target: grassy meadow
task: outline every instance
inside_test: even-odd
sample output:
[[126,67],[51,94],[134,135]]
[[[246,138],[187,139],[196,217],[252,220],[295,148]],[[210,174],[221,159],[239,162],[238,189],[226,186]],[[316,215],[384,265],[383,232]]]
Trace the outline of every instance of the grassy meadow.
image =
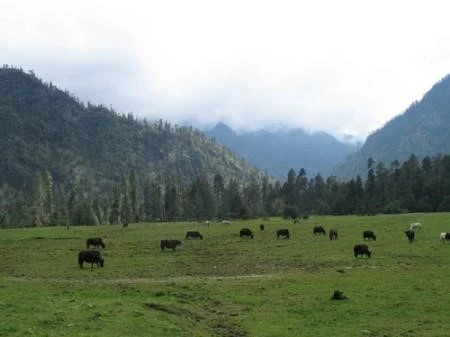
[[[254,336],[258,337],[275,336],[347,337],[448,336],[450,329],[450,243],[440,244],[439,234],[450,230],[450,213],[366,216],[315,216],[297,223],[277,218],[233,222],[229,225],[213,222],[208,226],[193,222],[130,224],[128,228],[118,226],[72,227],[68,230],[64,227],[0,230],[0,336]],[[106,266],[90,271],[90,264],[80,269],[77,261],[78,251],[86,248],[86,238],[101,236],[107,247],[101,250]],[[352,250],[354,244],[363,243],[362,234],[363,230],[374,230],[378,240],[366,242],[372,252],[372,258],[354,258]],[[314,236],[311,229],[319,223],[326,229],[337,228],[339,233],[338,241],[330,241],[328,236]],[[403,232],[411,222],[422,222],[422,229],[416,234],[416,241],[410,244]],[[174,251],[160,251],[160,239],[180,239],[183,243]],[[200,230],[205,240],[184,240],[187,230]],[[329,300],[335,289],[341,289],[350,299],[343,301]],[[244,227],[251,228],[256,236],[253,240],[239,237],[239,230]],[[276,239],[275,230],[287,227],[291,233],[291,239]],[[260,233],[259,226],[263,222],[266,230]]]

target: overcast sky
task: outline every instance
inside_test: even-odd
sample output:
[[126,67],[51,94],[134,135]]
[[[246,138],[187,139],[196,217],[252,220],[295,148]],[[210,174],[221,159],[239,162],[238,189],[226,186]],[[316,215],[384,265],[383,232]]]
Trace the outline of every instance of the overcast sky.
[[284,1],[210,0],[110,1],[48,1],[0,0],[0,57],[2,63],[34,71],[38,77],[72,93],[83,101],[110,106],[120,113],[131,113],[152,119],[165,119],[178,124],[211,125],[221,120],[236,129],[253,129],[280,127],[300,127],[310,131],[323,130],[339,137],[350,134],[362,139],[404,110],[450,72],[450,2],[429,0],[423,1],[308,0]]

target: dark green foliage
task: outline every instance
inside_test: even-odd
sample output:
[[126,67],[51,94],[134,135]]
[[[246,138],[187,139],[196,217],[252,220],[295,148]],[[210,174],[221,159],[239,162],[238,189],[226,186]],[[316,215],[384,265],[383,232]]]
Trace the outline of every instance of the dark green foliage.
[[288,179],[281,192],[284,198],[286,207],[283,212],[283,217],[290,217],[304,208],[302,203],[291,203],[291,196],[302,194],[307,202],[307,212],[321,214],[364,214],[371,215],[383,213],[430,212],[450,210],[450,155],[438,156],[431,158],[427,157],[422,167],[418,163],[416,156],[412,155],[408,160],[401,164],[393,163],[388,170],[383,163],[376,163],[371,157],[368,163],[368,170],[367,178],[364,184],[360,176],[347,182],[342,182],[333,177],[328,178],[326,182],[319,176],[311,180],[302,188],[291,186],[289,182],[293,180],[293,169],[289,172]]

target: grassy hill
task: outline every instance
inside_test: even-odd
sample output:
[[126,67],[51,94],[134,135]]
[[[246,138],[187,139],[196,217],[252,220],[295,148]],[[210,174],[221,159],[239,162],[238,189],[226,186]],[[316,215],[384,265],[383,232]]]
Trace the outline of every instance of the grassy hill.
[[[447,300],[450,256],[450,244],[439,243],[439,233],[447,230],[448,213],[371,216],[312,217],[297,224],[277,218],[265,219],[265,232],[258,231],[261,220],[235,221],[228,225],[214,222],[208,228],[200,223],[184,222],[160,224],[132,224],[126,229],[119,226],[78,227],[67,230],[62,227],[0,230],[0,287],[2,294],[0,305],[5,320],[0,324],[0,336],[89,336],[259,336],[347,337],[352,336],[413,336],[430,337],[445,336],[450,326],[447,316],[450,306]],[[105,260],[105,268],[79,268],[77,262],[78,251],[85,248],[86,238],[99,235],[105,239],[106,248],[101,250]],[[372,229],[377,235],[377,241],[366,241],[373,253],[372,258],[353,258],[352,245],[362,242],[362,231]],[[332,227],[339,229],[338,241],[331,241],[326,237],[312,235],[312,227],[319,223],[328,231]],[[413,244],[409,244],[403,232],[410,222],[422,222],[422,228]],[[176,252],[159,250],[159,239],[182,239],[182,245]],[[187,230],[200,230],[205,240],[184,240]],[[241,227],[254,229],[255,239],[242,239],[238,234]],[[286,228],[292,232],[291,239],[276,239],[275,229]],[[346,301],[331,301],[330,297],[337,288],[350,298]]]

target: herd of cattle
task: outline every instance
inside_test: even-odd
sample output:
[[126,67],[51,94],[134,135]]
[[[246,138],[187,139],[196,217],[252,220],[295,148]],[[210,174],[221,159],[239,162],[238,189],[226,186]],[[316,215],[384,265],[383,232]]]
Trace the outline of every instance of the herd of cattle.
[[[101,247],[105,249],[105,245],[101,237],[95,237],[93,238],[88,238],[86,242],[86,250],[79,251],[78,258],[78,262],[81,269],[84,263],[91,263],[91,270],[93,269],[94,263],[98,267],[104,267],[104,259],[99,251],[90,249],[91,246],[97,249]],[[353,248],[353,253],[355,257],[362,256],[371,257],[372,253],[367,244],[356,244]],[[415,239],[416,232],[421,229],[421,223],[411,223],[404,233],[411,244]],[[181,240],[170,240],[166,239],[160,241],[160,247],[163,252],[166,248],[175,251],[177,246],[182,245]],[[187,231],[184,239],[198,239],[203,240],[203,237],[199,231]],[[240,238],[249,238],[253,239],[254,235],[251,229],[247,228],[242,228],[239,233]],[[363,241],[370,240],[376,241],[377,238],[374,232],[370,230],[363,231]],[[277,239],[281,238],[290,239],[290,233],[288,229],[280,229],[276,231]],[[321,225],[313,227],[313,235],[326,235],[326,231]],[[337,240],[338,236],[338,232],[337,229],[329,229],[329,240]],[[440,233],[440,242],[443,243],[450,240],[450,233]],[[259,226],[260,231],[264,231],[265,229],[264,223]]]
[[[91,271],[95,265],[98,267],[103,267],[105,261],[99,251],[90,249],[91,246],[97,249],[106,247],[102,238],[98,237],[86,239],[86,250],[83,250],[78,253],[78,263],[81,269],[85,262],[91,264]],[[371,257],[372,253],[367,244],[356,244],[353,248],[353,253],[355,257],[362,256]],[[421,229],[422,225],[416,222],[409,225],[409,226],[405,232],[405,234],[411,244],[414,241],[417,231]],[[166,248],[175,251],[177,246],[181,245],[181,240],[161,240],[160,247],[163,252]],[[254,238],[254,234],[250,228],[242,228],[239,232],[239,236],[242,238]],[[186,234],[185,239],[198,239],[203,240],[203,235],[201,235],[199,231],[188,231]],[[288,239],[291,237],[289,229],[280,229],[276,231],[277,239],[283,238]],[[377,238],[374,232],[370,230],[363,231],[363,241],[370,240],[376,241]],[[313,235],[326,235],[326,230],[321,226],[315,226],[313,229]],[[338,230],[333,228],[328,231],[329,240],[337,240],[338,236]],[[440,233],[440,239],[441,243],[445,243],[446,241],[450,241],[450,233]],[[260,231],[264,231],[265,227],[262,223],[259,227]],[[128,227],[127,223],[124,227]]]

